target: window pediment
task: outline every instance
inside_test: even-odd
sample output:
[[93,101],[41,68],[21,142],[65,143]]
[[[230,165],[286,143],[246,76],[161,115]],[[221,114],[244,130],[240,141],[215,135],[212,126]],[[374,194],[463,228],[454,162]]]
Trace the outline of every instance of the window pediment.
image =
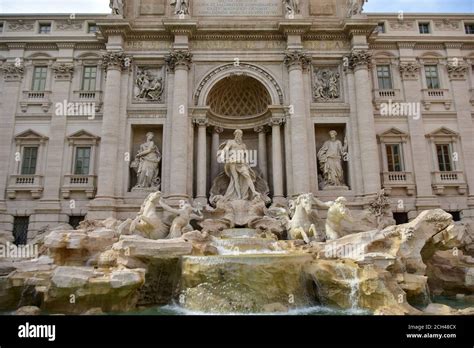
[[426,135],[426,137],[432,140],[439,141],[452,141],[456,140],[459,136],[459,133],[456,132],[449,129],[445,127],[442,127]]
[[97,144],[99,140],[100,142],[100,137],[94,135],[90,133],[85,130],[80,130],[66,137],[70,145],[78,143],[83,144]]
[[394,127],[378,135],[379,141],[383,143],[394,142],[392,141],[401,142],[406,142],[409,137],[410,136],[406,133]]
[[43,143],[49,139],[49,138],[41,134],[30,129],[16,135],[14,140],[18,143],[23,143],[27,142],[32,143]]

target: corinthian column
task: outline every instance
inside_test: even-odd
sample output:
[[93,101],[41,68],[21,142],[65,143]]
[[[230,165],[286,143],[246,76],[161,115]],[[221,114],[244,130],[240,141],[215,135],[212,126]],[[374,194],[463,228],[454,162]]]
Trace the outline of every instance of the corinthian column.
[[200,202],[205,205],[207,201],[206,185],[207,179],[207,174],[206,170],[207,164],[207,155],[206,136],[206,132],[208,121],[204,118],[195,118],[194,121],[198,128],[197,150],[196,167],[197,165],[196,176],[197,174],[196,182],[197,186],[196,193],[196,200]]
[[290,118],[289,124],[290,128],[292,161],[293,189],[292,196],[310,192],[310,184],[309,161],[307,148],[308,144],[307,129],[307,123],[305,107],[307,101],[305,99],[303,75],[303,68],[307,67],[311,60],[306,54],[300,51],[288,51],[285,56],[285,62],[289,71],[289,88],[290,104],[289,108]]
[[348,58],[349,60],[349,65],[354,71],[357,112],[357,119],[361,152],[362,168],[364,184],[364,195],[376,194],[381,188],[379,159],[374,118],[372,103],[372,96],[368,66],[372,57],[368,50],[353,50]]
[[100,164],[98,170],[98,184],[97,201],[112,200],[115,196],[116,178],[118,158],[117,157],[117,150],[119,143],[119,124],[121,85],[121,79],[122,71],[129,68],[131,62],[131,58],[127,57],[122,51],[110,51],[103,55],[103,65],[106,71],[106,83],[105,87],[102,128],[100,151]]
[[284,124],[285,120],[284,118],[272,118],[269,123],[272,129],[272,166],[273,192],[273,199],[274,203],[278,203],[279,201],[283,199],[283,186],[282,153],[281,130],[281,125]]
[[216,178],[219,173],[219,164],[217,160],[217,153],[219,148],[220,142],[220,135],[223,131],[223,128],[219,127],[214,127],[212,130],[211,156],[211,182]]
[[261,127],[257,127],[253,130],[258,133],[258,166],[261,171],[264,178],[264,179],[268,181],[267,166],[267,155],[266,136],[266,132],[267,130],[265,126],[259,126]]
[[190,125],[188,118],[188,73],[192,59],[192,54],[187,50],[173,50],[165,59],[171,72],[174,72],[173,98],[172,109],[169,114],[171,125],[171,147],[169,163],[170,169],[170,176],[172,180],[170,187],[169,197],[173,199],[184,199],[188,198],[187,186],[188,170],[188,125]]

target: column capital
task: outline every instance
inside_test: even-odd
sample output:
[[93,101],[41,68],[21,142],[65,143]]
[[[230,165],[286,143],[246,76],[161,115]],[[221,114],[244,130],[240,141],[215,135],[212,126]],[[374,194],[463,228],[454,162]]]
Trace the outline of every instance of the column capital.
[[305,68],[310,65],[312,60],[310,56],[305,52],[300,50],[294,50],[292,51],[286,51],[285,54],[284,62],[287,66],[289,69],[294,68]]
[[268,132],[268,129],[266,125],[260,125],[262,126],[258,126],[254,128],[254,131],[257,133],[264,133]]
[[345,65],[349,67],[351,69],[355,69],[359,67],[364,68],[368,68],[368,67],[371,63],[372,58],[372,54],[369,50],[361,49],[353,49],[349,55],[344,59],[345,63]]
[[23,78],[24,72],[24,66],[22,62],[18,61],[19,62],[11,63],[4,63],[0,68],[3,72],[5,81],[9,82],[14,81],[19,81]]
[[448,61],[447,65],[447,69],[450,81],[451,80],[466,80],[469,67],[466,63],[463,58],[449,58]]
[[72,63],[63,63],[57,62],[52,65],[52,71],[53,69],[55,79],[60,80],[71,80],[73,76],[74,70],[74,64]]
[[193,119],[193,123],[199,127],[207,127],[209,123],[207,118],[201,117],[196,117]]
[[218,134],[222,134],[224,132],[224,128],[218,126],[214,126],[212,129],[212,132]]
[[419,76],[419,74],[421,67],[419,63],[415,61],[400,61],[399,68],[401,75],[402,79],[405,80],[417,80]]
[[179,67],[184,68],[188,70],[192,62],[192,57],[193,57],[192,53],[188,50],[171,50],[169,54],[165,57],[165,62],[167,63],[169,71],[175,71],[175,69]]
[[280,126],[284,124],[285,124],[286,120],[284,117],[273,117],[269,120],[268,125],[269,126],[271,127],[276,126]]
[[124,53],[123,51],[109,51],[102,55],[102,60],[103,66],[106,70],[110,69],[114,69],[122,71],[127,69],[131,66],[132,58]]

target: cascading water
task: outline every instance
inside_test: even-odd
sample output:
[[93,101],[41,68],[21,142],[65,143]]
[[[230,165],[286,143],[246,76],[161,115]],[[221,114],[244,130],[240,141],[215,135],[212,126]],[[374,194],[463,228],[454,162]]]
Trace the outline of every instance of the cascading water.
[[351,305],[351,309],[358,309],[359,307],[358,302],[359,304],[359,292],[360,280],[358,276],[358,272],[356,268],[352,268],[344,267],[343,264],[337,264],[336,268],[337,272],[350,289],[349,296],[348,300]]
[[213,240],[213,245],[219,250],[219,255],[211,256],[187,256],[182,259],[182,281],[180,303],[184,308],[195,311],[214,313],[255,313],[278,310],[282,311],[310,306],[311,302],[306,290],[306,281],[304,271],[304,266],[312,257],[307,253],[282,251],[274,239],[259,237],[254,229],[232,229],[224,231],[220,237]]

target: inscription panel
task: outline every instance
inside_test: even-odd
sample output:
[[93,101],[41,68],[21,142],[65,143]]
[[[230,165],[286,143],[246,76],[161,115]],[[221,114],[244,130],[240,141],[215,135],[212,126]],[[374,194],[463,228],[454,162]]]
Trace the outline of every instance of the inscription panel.
[[194,1],[193,15],[196,16],[282,16],[283,12],[282,1],[278,0],[203,0],[199,1]]

